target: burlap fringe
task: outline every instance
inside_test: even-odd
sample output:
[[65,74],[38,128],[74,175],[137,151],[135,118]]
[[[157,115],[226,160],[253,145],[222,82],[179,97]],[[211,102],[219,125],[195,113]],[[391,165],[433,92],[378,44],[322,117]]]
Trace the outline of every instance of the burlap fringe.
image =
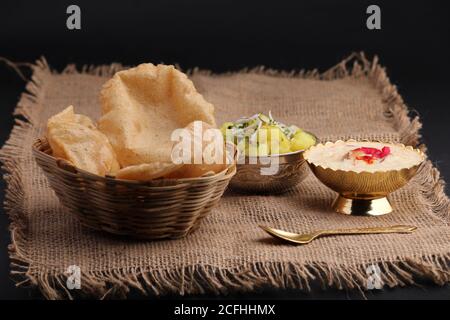
[[[363,293],[367,288],[368,275],[366,269],[371,264],[350,266],[334,265],[317,262],[305,264],[271,262],[269,263],[253,263],[234,269],[222,269],[208,265],[186,266],[170,270],[152,270],[139,267],[106,271],[82,271],[82,294],[96,298],[123,297],[133,288],[145,294],[198,294],[207,293],[225,294],[229,292],[248,291],[267,286],[279,288],[292,288],[310,291],[312,282],[321,284],[322,288],[354,289]],[[74,298],[74,291],[67,290],[65,270],[55,270],[48,266],[40,266],[37,273],[37,263],[33,261],[27,251],[27,245],[18,246],[27,242],[27,212],[24,206],[24,188],[22,179],[23,151],[20,143],[27,135],[36,122],[45,89],[45,80],[52,71],[43,57],[33,65],[33,75],[26,88],[27,92],[22,95],[14,114],[25,119],[17,119],[9,139],[0,151],[0,161],[5,172],[4,177],[7,184],[5,207],[11,219],[10,227],[12,242],[9,248],[11,263],[11,275],[19,277],[16,286],[34,285],[38,287],[45,297],[50,299]],[[233,72],[261,74],[282,77],[296,77],[315,80],[330,80],[346,77],[358,78],[366,75],[381,92],[386,105],[385,116],[391,119],[393,125],[400,134],[402,142],[409,145],[419,144],[421,124],[417,116],[411,120],[408,114],[408,109],[396,89],[390,82],[384,69],[379,64],[376,56],[372,61],[368,61],[363,53],[354,53],[334,67],[323,73],[316,70],[292,72],[279,71],[260,67]],[[373,261],[381,270],[381,279],[384,286],[392,287],[418,284],[418,278],[429,280],[441,285],[450,282],[450,253],[443,255],[429,255],[405,259],[400,256],[397,261]],[[438,171],[428,160],[421,168],[418,174],[424,183],[422,188],[423,198],[436,216],[446,223],[450,223],[450,202],[444,191],[444,182],[440,179]],[[84,66],[79,72],[73,64],[66,67],[62,73],[69,74],[77,73],[108,77],[125,67],[118,63],[101,66]],[[202,74],[214,76],[210,71],[196,69],[186,71],[190,74]]]

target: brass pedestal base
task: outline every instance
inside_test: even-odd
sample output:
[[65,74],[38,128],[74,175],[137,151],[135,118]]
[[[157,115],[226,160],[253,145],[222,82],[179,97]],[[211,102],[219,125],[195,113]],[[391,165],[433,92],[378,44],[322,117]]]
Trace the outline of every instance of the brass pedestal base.
[[365,215],[376,216],[383,215],[389,213],[393,210],[389,201],[387,197],[383,197],[374,199],[368,198],[349,198],[342,195],[339,195],[333,203],[332,207],[336,212],[349,215]]

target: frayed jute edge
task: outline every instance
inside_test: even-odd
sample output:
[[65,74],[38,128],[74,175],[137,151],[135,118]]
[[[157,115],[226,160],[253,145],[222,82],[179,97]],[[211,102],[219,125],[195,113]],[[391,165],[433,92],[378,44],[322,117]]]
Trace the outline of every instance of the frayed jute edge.
[[[12,242],[9,247],[11,263],[11,274],[18,277],[17,286],[37,286],[47,299],[72,299],[79,296],[100,298],[123,297],[133,288],[145,294],[198,294],[207,293],[226,294],[230,292],[244,292],[268,286],[279,288],[289,288],[310,291],[312,282],[320,284],[322,288],[353,289],[363,293],[367,290],[368,275],[366,268],[372,264],[379,266],[381,281],[385,286],[392,287],[419,284],[418,279],[430,280],[440,285],[450,282],[450,253],[411,257],[399,257],[394,261],[375,261],[350,266],[312,261],[306,264],[274,262],[260,262],[248,263],[237,268],[224,269],[208,265],[189,265],[168,270],[155,270],[142,267],[123,268],[99,271],[82,271],[81,278],[82,290],[68,290],[66,284],[67,276],[63,271],[33,261],[27,251],[27,209],[25,205],[22,167],[24,154],[22,142],[30,133],[38,118],[39,110],[45,94],[46,80],[53,72],[43,57],[32,66],[33,74],[13,114],[18,117],[9,139],[0,151],[0,161],[5,172],[4,176],[7,186],[4,206],[11,220],[10,228]],[[401,143],[417,146],[420,139],[419,131],[422,125],[417,117],[410,119],[408,109],[396,89],[390,82],[383,67],[379,65],[376,57],[371,61],[367,60],[363,53],[354,53],[334,67],[323,73],[316,70],[309,71],[287,72],[258,67],[225,74],[215,75],[208,71],[196,69],[188,70],[188,75],[201,74],[213,76],[229,76],[243,73],[268,75],[278,77],[293,77],[316,80],[333,80],[348,77],[354,78],[367,77],[381,93],[386,106],[385,115],[399,133]],[[417,174],[418,181],[422,181],[421,190],[425,204],[447,226],[450,221],[450,202],[444,191],[444,183],[430,161],[426,161]],[[125,68],[120,63],[102,66],[84,66],[79,72],[73,64],[66,67],[61,74],[82,74],[108,77]]]

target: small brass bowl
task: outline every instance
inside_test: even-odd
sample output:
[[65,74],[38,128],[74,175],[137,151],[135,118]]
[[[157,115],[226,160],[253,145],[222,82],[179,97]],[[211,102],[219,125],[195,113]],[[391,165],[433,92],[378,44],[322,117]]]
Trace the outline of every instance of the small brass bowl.
[[[236,191],[247,193],[281,193],[287,191],[295,186],[306,178],[310,171],[306,162],[303,156],[304,150],[297,151],[278,155],[271,155],[263,157],[252,157],[243,155],[239,158],[237,166],[237,172],[230,182],[230,188]],[[276,162],[272,165],[279,169],[272,172],[269,164],[271,160]],[[316,139],[316,145],[318,140],[316,136],[308,132]]]
[[[394,144],[419,153],[422,158],[422,162],[412,167],[395,170],[368,172],[366,171],[360,172],[337,170],[316,165],[308,160],[308,152],[305,152],[304,156],[315,176],[325,185],[339,194],[333,203],[332,208],[339,213],[351,215],[366,215],[377,216],[386,214],[392,212],[392,207],[388,199],[388,194],[398,189],[406,184],[416,173],[420,165],[425,160],[425,156],[423,152],[410,146],[406,146],[402,144]],[[325,143],[324,145],[344,142],[338,139],[338,141]],[[354,140],[349,140],[344,143],[351,142],[357,142]]]

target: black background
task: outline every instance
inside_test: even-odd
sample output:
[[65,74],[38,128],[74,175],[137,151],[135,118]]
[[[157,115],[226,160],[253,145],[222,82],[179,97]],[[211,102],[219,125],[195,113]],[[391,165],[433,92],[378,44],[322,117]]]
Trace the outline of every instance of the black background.
[[[449,126],[450,25],[448,1],[352,1],[348,0],[334,1],[315,0],[303,1],[194,1],[171,0],[165,1],[20,1],[0,1],[0,55],[15,61],[34,61],[43,54],[53,68],[62,69],[67,63],[88,64],[105,64],[116,62],[133,65],[144,62],[178,63],[183,69],[197,66],[219,72],[261,65],[277,69],[291,70],[304,68],[326,70],[354,51],[365,51],[369,57],[377,54],[408,105],[420,114],[423,122],[423,141],[428,145],[430,157],[446,179],[450,179]],[[0,63],[0,144],[6,140],[13,123],[12,113],[25,84],[7,67]],[[9,278],[9,264],[6,247],[9,242],[6,214],[0,215],[0,298],[14,298],[41,297],[35,290],[17,289]],[[369,298],[450,298],[450,288],[425,284],[424,289],[412,288],[389,290],[369,294]],[[309,295],[294,291],[282,291],[266,289],[258,293],[234,296],[240,298],[338,298],[359,297],[352,292],[342,293],[332,290],[325,292],[318,290]],[[81,7],[82,30],[71,31],[66,28],[66,7],[74,3]],[[366,26],[366,7],[372,3],[381,6],[382,30],[368,30]]]

